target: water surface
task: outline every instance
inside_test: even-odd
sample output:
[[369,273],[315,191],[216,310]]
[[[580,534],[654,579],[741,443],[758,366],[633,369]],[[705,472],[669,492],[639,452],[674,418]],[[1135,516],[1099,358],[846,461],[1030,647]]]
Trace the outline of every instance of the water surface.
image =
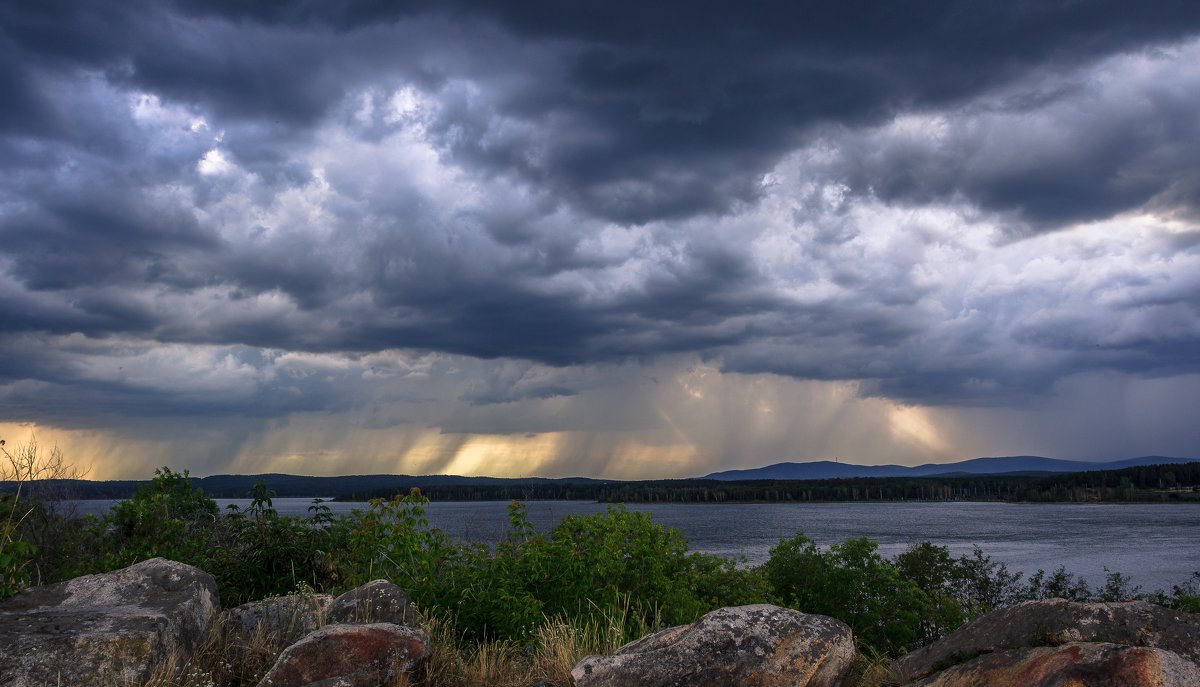
[[[877,541],[883,553],[891,556],[904,550],[910,542],[927,540],[948,547],[956,554],[969,553],[976,544],[996,560],[1026,574],[1063,565],[1095,586],[1103,583],[1106,568],[1128,575],[1148,591],[1186,582],[1200,567],[1200,504],[1019,504],[952,502],[915,503],[733,504],[636,504],[629,508],[652,513],[655,521],[682,531],[694,550],[747,559],[753,565],[767,560],[770,547],[800,531],[825,546],[862,535]],[[493,543],[503,537],[508,527],[507,502],[437,502],[427,505],[429,523],[459,540]],[[580,501],[531,501],[526,503],[533,525],[547,531],[566,515],[604,512],[606,505]],[[280,498],[273,503],[281,514],[306,515],[312,499]],[[80,513],[106,511],[115,501],[78,501]],[[335,514],[366,507],[366,503],[326,503]],[[216,499],[223,509],[228,504],[248,507],[249,499]]]

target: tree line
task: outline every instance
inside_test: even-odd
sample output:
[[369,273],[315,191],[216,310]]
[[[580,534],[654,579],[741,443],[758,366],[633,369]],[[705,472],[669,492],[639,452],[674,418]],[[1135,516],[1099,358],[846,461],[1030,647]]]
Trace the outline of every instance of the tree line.
[[[880,477],[809,480],[763,480],[725,481],[702,479],[627,481],[580,479],[507,478],[389,475],[329,477],[223,475],[189,480],[212,497],[242,498],[257,480],[264,479],[275,486],[278,496],[307,497],[319,496],[359,502],[391,497],[417,487],[434,501],[583,500],[610,503],[666,503],[930,501],[1080,502],[1200,502],[1200,461],[1189,463],[1140,466],[1115,470],[1052,474],[949,475],[925,477]],[[145,481],[90,482],[82,480],[52,480],[29,485],[25,488],[56,494],[56,498],[129,498]],[[0,494],[13,485],[0,482]]]
[[[1113,470],[1047,475],[963,475],[923,477],[851,478],[812,480],[773,480],[723,481],[699,479],[577,483],[483,484],[448,484],[424,486],[423,492],[433,500],[591,500],[609,503],[675,503],[919,501],[1089,502],[1200,502],[1200,462],[1180,464],[1152,465]],[[344,493],[338,500],[357,501],[392,497],[397,491],[388,487]]]

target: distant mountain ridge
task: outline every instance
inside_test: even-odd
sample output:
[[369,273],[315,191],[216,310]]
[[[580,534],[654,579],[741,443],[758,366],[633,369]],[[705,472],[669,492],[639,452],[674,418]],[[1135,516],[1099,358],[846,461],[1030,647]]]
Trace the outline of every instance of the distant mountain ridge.
[[783,462],[757,468],[719,471],[708,474],[701,478],[724,481],[836,479],[866,477],[922,477],[960,475],[994,475],[1020,473],[1033,474],[1081,472],[1101,470],[1110,470],[1157,464],[1176,464],[1200,461],[1200,458],[1146,456],[1106,462],[1075,461],[1034,456],[1009,456],[1005,457],[983,457],[951,463],[933,463],[916,466],[886,465],[867,466],[833,461]]

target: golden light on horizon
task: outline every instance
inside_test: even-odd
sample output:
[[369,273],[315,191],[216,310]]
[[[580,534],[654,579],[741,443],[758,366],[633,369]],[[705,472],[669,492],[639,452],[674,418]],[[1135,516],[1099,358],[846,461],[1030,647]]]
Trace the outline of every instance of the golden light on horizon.
[[950,449],[937,427],[933,422],[928,409],[920,406],[893,405],[889,409],[888,417],[890,430],[895,437],[908,442],[917,444],[940,456],[950,454]]
[[541,467],[551,462],[559,453],[564,438],[562,433],[543,433],[531,435],[472,435],[458,449],[445,467],[445,474],[470,475],[483,475],[501,477],[521,477],[538,476]]

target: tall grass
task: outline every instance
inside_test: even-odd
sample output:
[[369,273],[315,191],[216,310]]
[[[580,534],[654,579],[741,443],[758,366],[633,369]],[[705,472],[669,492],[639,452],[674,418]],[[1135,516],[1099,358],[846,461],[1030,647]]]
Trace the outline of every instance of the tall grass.
[[[651,628],[640,625],[629,617],[629,604],[628,600],[599,614],[599,620],[579,622],[563,617],[546,618],[525,643],[502,639],[485,641],[472,640],[456,628],[451,618],[435,615],[424,622],[423,628],[431,640],[432,652],[423,675],[398,675],[391,687],[527,687],[538,682],[546,682],[563,687],[573,684],[569,672],[585,655],[610,654],[627,641],[631,622],[635,633],[647,633]],[[101,687],[241,687],[257,684],[266,674],[282,651],[301,637],[303,631],[273,632],[266,623],[260,623],[252,633],[244,633],[236,620],[224,615],[211,624],[191,657],[167,656],[142,685],[129,685],[117,680],[109,680]]]

